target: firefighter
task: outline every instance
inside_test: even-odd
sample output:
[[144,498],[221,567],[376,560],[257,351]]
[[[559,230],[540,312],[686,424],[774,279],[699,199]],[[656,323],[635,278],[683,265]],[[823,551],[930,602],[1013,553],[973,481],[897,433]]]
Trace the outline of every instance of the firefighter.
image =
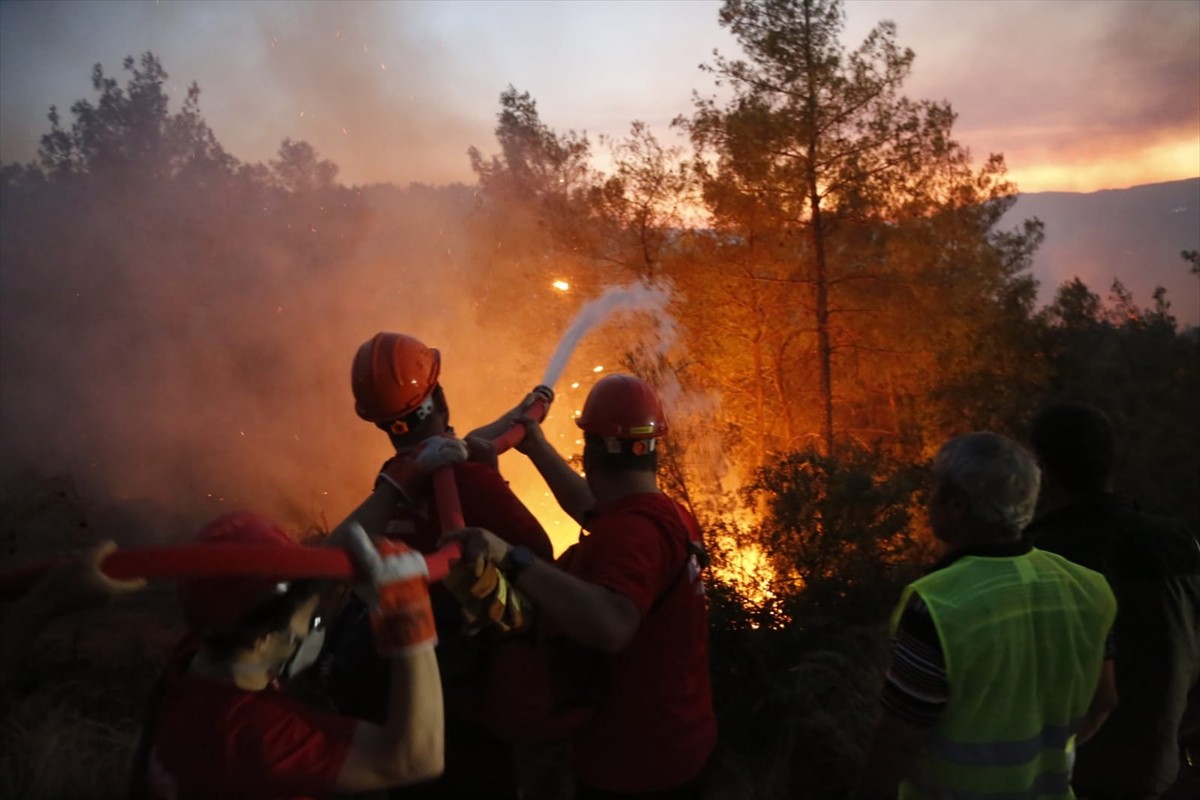
[[[224,797],[296,798],[375,790],[435,778],[443,769],[443,707],[434,647],[436,640],[424,558],[400,544],[383,541],[377,550],[360,523],[379,529],[399,490],[387,486],[374,494],[333,535],[348,548],[364,581],[355,588],[367,601],[375,645],[390,671],[390,696],[379,698],[384,710],[379,724],[313,709],[282,690],[280,679],[296,674],[317,651],[320,585],[312,580],[281,581],[254,576],[193,579],[181,585],[180,597],[191,632],[178,647],[155,693],[134,767],[132,796],[157,800]],[[240,511],[215,520],[197,533],[196,543],[269,545],[284,548],[299,546],[270,519]]]
[[702,538],[694,517],[657,486],[658,445],[668,428],[659,397],[648,383],[631,375],[615,374],[603,378],[591,389],[577,423],[584,433],[583,478],[556,452],[534,420],[521,418],[528,432],[518,448],[532,460],[561,506],[583,527],[579,541],[556,562],[484,531],[450,536],[464,541],[464,561],[484,556],[532,601],[542,616],[604,664],[604,691],[597,697],[594,712],[571,736],[569,746],[580,798],[637,797],[700,798],[703,773],[717,740],[708,661],[708,613],[700,573],[703,559]]
[[[512,749],[486,732],[476,718],[489,637],[464,635],[461,604],[443,586],[433,589],[433,603],[440,640],[439,657],[447,703],[446,775],[440,780],[419,790],[421,797],[461,798],[482,791],[495,798],[516,797],[516,780]],[[453,436],[449,406],[440,382],[440,352],[405,334],[381,332],[362,344],[353,359],[351,374],[356,414],[385,432],[396,453],[383,467],[381,481],[428,442]],[[371,650],[362,605],[352,602],[338,614],[320,665],[331,698],[342,712],[366,719],[378,719],[388,677],[384,663]],[[454,474],[465,524],[487,528],[502,539],[550,559],[553,547],[541,525],[516,497],[493,465],[478,461],[455,463]],[[423,554],[436,550],[442,529],[430,482],[412,486],[392,508],[383,534]]]

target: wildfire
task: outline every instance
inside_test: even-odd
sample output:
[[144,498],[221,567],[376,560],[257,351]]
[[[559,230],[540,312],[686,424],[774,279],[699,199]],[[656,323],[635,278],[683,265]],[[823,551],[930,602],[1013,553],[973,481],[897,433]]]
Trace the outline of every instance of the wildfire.
[[715,575],[724,582],[732,585],[743,598],[753,605],[761,605],[775,596],[770,588],[774,573],[765,554],[759,546],[752,544],[738,544],[734,542],[723,542],[732,554],[727,566],[714,570]]
[[737,533],[722,535],[713,545],[714,549],[726,554],[725,563],[713,569],[714,576],[722,582],[730,584],[745,601],[753,606],[760,606],[775,596],[770,587],[775,577],[775,571],[761,548],[753,543],[746,543],[743,536],[739,536],[740,531],[756,528],[760,522],[754,512],[745,509],[733,512],[733,522],[737,527]]

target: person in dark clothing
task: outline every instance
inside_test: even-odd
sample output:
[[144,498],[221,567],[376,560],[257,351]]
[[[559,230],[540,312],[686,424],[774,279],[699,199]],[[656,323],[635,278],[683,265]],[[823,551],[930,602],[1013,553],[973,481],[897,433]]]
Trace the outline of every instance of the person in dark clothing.
[[1080,799],[1160,797],[1175,781],[1180,768],[1179,730],[1200,663],[1200,544],[1182,522],[1141,512],[1136,503],[1111,491],[1116,454],[1114,429],[1106,416],[1095,407],[1079,404],[1059,404],[1041,411],[1032,428],[1032,445],[1044,471],[1038,515],[1026,529],[1026,537],[1039,549],[1052,552],[1105,575],[1118,601],[1114,632],[1116,680],[1120,703],[1102,729],[1078,751],[1073,786]]

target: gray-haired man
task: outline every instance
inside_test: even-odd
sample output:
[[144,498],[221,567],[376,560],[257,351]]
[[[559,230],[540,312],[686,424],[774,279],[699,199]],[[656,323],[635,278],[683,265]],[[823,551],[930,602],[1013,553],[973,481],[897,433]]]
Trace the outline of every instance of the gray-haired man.
[[882,694],[883,711],[859,791],[863,797],[1069,797],[1074,746],[1095,733],[1117,700],[1107,642],[1115,610],[1113,594],[1100,574],[1024,544],[1020,533],[1033,514],[1041,476],[1032,456],[1015,442],[993,433],[972,433],[949,440],[936,456],[928,518],[934,533],[948,549],[931,573],[907,586],[893,616],[894,648]]

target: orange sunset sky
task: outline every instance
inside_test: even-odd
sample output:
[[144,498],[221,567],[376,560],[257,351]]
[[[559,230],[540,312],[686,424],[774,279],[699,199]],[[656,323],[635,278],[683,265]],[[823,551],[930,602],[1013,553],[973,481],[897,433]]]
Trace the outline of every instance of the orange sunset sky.
[[[736,42],[716,22],[720,2],[689,0],[418,2],[9,2],[0,3],[0,161],[32,160],[48,107],[92,96],[88,76],[96,61],[116,75],[123,56],[153,49],[170,73],[171,95],[177,102],[193,79],[202,87],[201,109],[225,148],[242,161],[268,161],[285,136],[307,140],[339,166],[346,184],[472,181],[466,149],[496,150],[492,133],[500,93],[509,83],[537,98],[544,121],[555,129],[587,131],[602,169],[605,161],[595,134],[622,135],[634,119],[645,120],[662,139],[675,140],[669,120],[691,110],[691,92],[714,93],[711,79],[697,68],[714,50],[737,55]],[[1200,3],[1195,0],[850,0],[844,42],[852,48],[882,18],[897,22],[899,41],[918,55],[905,93],[914,98],[949,100],[960,116],[955,131],[980,162],[989,152],[1002,152],[1021,191],[1091,191],[1200,176]]]

